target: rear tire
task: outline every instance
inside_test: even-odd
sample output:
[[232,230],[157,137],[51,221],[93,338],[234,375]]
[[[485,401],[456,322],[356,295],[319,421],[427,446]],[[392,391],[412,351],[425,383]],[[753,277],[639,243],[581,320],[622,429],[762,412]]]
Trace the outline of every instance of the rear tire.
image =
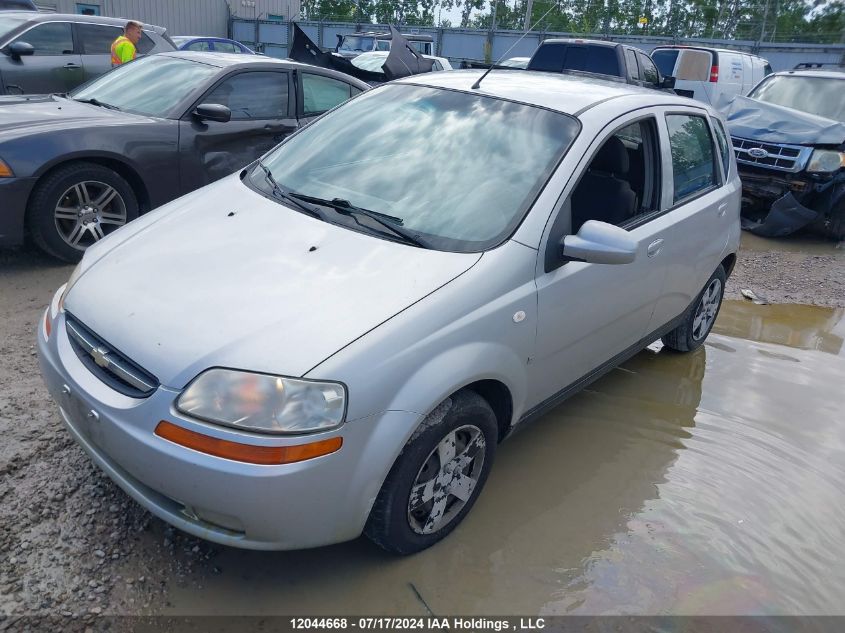
[[391,553],[410,554],[427,548],[445,538],[467,515],[481,491],[491,468],[498,438],[498,427],[495,415],[487,401],[473,391],[464,390],[450,397],[430,414],[407,443],[391,469],[372,508],[364,533],[373,542]]
[[680,325],[661,338],[663,344],[670,349],[680,352],[689,352],[695,350],[703,344],[718,316],[724,294],[726,275],[721,264],[709,279],[704,288],[688,308]]
[[30,200],[28,212],[28,227],[34,241],[39,248],[53,257],[69,262],[79,262],[86,248],[128,222],[138,217],[139,207],[136,195],[126,180],[112,169],[93,163],[79,162],[60,167],[40,181],[37,185]]

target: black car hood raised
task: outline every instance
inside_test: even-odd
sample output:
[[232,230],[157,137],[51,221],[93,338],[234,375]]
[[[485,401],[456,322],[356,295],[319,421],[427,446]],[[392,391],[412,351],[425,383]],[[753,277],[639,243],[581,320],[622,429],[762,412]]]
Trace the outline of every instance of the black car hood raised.
[[82,103],[52,95],[31,95],[27,96],[0,96],[0,140],[27,135],[36,132],[91,126],[99,126],[125,122],[129,115],[117,111]]
[[726,118],[731,136],[761,141],[802,145],[840,145],[845,143],[845,123],[782,106],[772,104],[741,96],[736,96],[730,101],[716,103],[716,108],[722,112]]
[[424,57],[412,48],[407,40],[391,25],[390,29],[392,40],[391,49],[382,67],[383,73],[367,71],[357,67],[349,59],[321,50],[294,21],[294,34],[289,55],[290,59],[303,63],[339,71],[370,83],[379,83],[417,74],[431,72],[434,61]]

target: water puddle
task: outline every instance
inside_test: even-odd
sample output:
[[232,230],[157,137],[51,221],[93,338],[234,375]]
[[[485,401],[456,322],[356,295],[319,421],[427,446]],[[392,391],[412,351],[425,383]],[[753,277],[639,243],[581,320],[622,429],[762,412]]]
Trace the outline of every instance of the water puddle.
[[782,238],[764,238],[743,230],[741,240],[741,249],[747,251],[755,251],[760,252],[775,251],[787,253],[801,253],[815,255],[835,255],[845,258],[845,241],[838,242],[811,235],[794,235]]
[[428,614],[665,614],[845,614],[845,337],[845,311],[801,306],[758,306],[745,302],[727,302],[706,347],[685,356],[653,346],[504,443],[484,493],[467,519],[444,543],[409,559],[387,556],[364,540],[311,551],[267,553],[223,549],[214,562],[223,572],[203,575],[184,587],[170,586],[168,614]]

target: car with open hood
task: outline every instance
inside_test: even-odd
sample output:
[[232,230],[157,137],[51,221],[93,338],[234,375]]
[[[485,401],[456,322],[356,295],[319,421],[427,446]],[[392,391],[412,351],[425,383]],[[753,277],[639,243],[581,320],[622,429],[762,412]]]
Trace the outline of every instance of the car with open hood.
[[739,243],[739,180],[719,116],[708,105],[652,90],[562,74],[466,70],[415,75],[383,84],[335,108],[247,167],[132,222],[91,247],[43,315],[36,338],[43,377],[69,433],[108,476],[151,512],[188,533],[227,545],[258,549],[308,548],[366,536],[390,551],[409,554],[437,543],[463,520],[482,491],[501,440],[657,339],[678,352],[701,347],[716,318]]
[[0,97],[0,247],[21,244],[26,230],[41,250],[66,261],[77,261],[87,247],[138,216],[243,167],[324,112],[370,87],[364,82],[335,71],[260,56],[173,51],[143,58],[121,66],[66,95]]
[[806,228],[836,240],[845,239],[845,97],[845,70],[812,69],[778,72],[766,77],[745,97],[738,96],[721,107],[726,116],[743,184],[743,228],[762,236],[781,237]]

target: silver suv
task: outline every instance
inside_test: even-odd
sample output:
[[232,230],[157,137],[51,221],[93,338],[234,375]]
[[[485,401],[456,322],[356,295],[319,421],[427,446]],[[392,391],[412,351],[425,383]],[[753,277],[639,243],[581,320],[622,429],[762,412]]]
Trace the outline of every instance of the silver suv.
[[657,339],[682,353],[700,347],[714,323],[739,244],[740,183],[722,122],[708,105],[672,95],[616,83],[551,74],[492,71],[475,90],[481,71],[421,74],[361,93],[294,134],[254,165],[135,220],[89,248],[68,283],[58,291],[38,330],[38,347],[43,376],[70,434],[108,475],[149,511],[188,532],[223,544],[256,549],[306,548],[367,536],[388,550],[407,554],[428,547],[448,534],[469,513],[492,467],[498,443],[516,427],[552,407]]
[[[123,31],[125,20],[85,15],[35,13],[34,12],[0,12],[0,94],[34,94],[65,93],[111,69],[110,47],[112,43]],[[146,25],[141,40],[138,44],[138,54],[143,55],[176,49],[161,27]]]

